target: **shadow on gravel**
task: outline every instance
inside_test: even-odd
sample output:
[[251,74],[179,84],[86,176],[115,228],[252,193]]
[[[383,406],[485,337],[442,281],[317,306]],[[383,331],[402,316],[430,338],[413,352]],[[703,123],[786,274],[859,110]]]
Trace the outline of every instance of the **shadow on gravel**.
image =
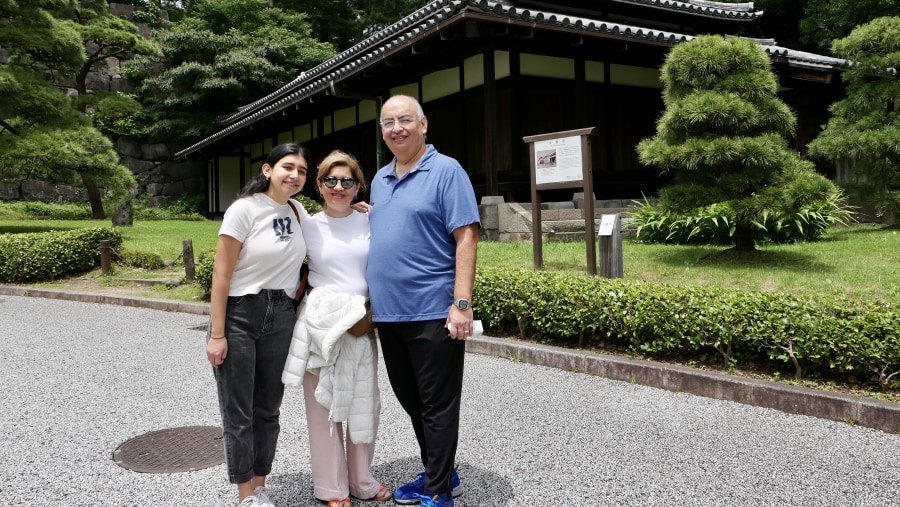
[[[507,478],[488,470],[461,462],[457,468],[465,492],[455,500],[455,507],[501,507],[509,505],[514,500],[512,487]],[[276,474],[270,475],[267,482],[272,493],[272,498],[276,505],[315,506],[325,505],[314,498],[311,474],[304,472],[291,474]],[[414,479],[422,469],[418,458],[410,457],[373,466],[373,474],[376,479],[393,489]],[[390,507],[396,505],[393,501],[385,502],[365,501],[353,498],[353,507]]]

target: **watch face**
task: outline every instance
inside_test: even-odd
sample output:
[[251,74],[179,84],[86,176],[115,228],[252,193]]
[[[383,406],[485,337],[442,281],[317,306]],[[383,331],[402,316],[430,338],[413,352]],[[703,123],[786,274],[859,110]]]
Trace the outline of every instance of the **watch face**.
[[470,304],[468,300],[462,299],[458,299],[460,300],[456,300],[454,304],[456,305],[458,309],[463,310],[465,310],[469,308]]

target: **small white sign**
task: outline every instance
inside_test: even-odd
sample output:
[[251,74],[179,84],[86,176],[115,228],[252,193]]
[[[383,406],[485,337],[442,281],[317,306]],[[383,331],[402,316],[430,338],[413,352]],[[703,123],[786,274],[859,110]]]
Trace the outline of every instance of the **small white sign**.
[[599,229],[598,236],[610,236],[613,234],[616,222],[617,214],[601,214],[601,220]]

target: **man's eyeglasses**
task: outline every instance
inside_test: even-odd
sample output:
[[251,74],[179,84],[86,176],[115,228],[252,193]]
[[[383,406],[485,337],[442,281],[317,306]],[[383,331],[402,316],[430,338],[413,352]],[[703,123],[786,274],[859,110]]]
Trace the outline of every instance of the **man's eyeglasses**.
[[415,118],[407,115],[408,116],[402,116],[396,119],[392,118],[388,118],[382,119],[379,123],[383,129],[391,129],[397,124],[404,128],[408,127],[415,122]]
[[333,176],[328,176],[319,179],[327,188],[334,188],[339,181],[342,188],[347,189],[351,188],[359,182],[356,179],[348,177],[340,178]]

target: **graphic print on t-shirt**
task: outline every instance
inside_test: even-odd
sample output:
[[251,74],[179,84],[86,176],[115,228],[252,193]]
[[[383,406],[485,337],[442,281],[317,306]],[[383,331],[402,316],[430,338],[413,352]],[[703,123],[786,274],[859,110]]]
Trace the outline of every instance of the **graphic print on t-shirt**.
[[273,228],[276,236],[280,238],[281,241],[289,241],[292,239],[293,233],[291,229],[291,225],[292,221],[290,217],[286,217],[282,218],[273,218]]

